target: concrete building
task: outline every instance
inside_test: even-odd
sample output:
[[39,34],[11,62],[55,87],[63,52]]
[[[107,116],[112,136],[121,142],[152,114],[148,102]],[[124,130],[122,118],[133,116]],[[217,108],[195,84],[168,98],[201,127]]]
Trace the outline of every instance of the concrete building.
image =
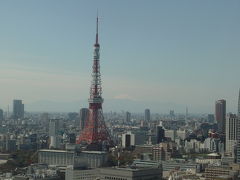
[[87,120],[89,112],[89,109],[87,108],[82,108],[81,107],[79,116],[80,120],[80,124],[78,124],[78,127],[80,125],[80,130],[83,130],[85,126],[85,124]]
[[126,112],[125,123],[129,123],[131,120],[131,113],[130,112]]
[[59,148],[60,146],[60,142],[58,141],[60,141],[58,137],[59,125],[59,119],[51,119],[49,123],[49,131],[50,143],[49,148]]
[[177,134],[176,135],[176,130],[165,130],[165,137],[167,138],[171,138],[172,141],[175,141]]
[[39,163],[44,163],[49,165],[60,166],[65,166],[72,165],[75,167],[83,166],[89,168],[94,168],[101,167],[107,160],[107,154],[106,152],[98,151],[83,151],[79,152],[60,150],[46,150],[42,149],[44,150],[39,150],[38,155],[38,159]]
[[226,122],[226,153],[231,154],[233,157],[234,155],[234,148],[236,147],[237,141],[237,116],[234,114],[229,113],[228,115],[227,113]]
[[152,151],[153,155],[153,160],[156,161],[163,161],[170,160],[172,153],[174,153],[176,150],[176,144],[171,142],[163,142],[154,146],[153,147]]
[[226,120],[226,100],[222,99],[223,100],[217,100],[215,103],[215,116],[218,127],[218,131],[222,134],[225,134]]
[[19,119],[23,119],[24,117],[24,103],[23,105],[22,100],[13,100],[13,117],[15,120]]
[[204,149],[204,143],[202,143],[202,142],[195,139],[191,139],[190,141],[185,140],[185,150],[186,152],[197,153],[204,151],[205,147]]
[[160,125],[156,127],[156,131],[157,143],[158,144],[164,141],[165,139],[165,131],[161,125]]
[[101,171],[99,173],[101,177],[99,178],[102,180],[151,180],[149,179],[156,180],[161,180],[162,178],[162,169],[160,168],[125,168],[116,167],[112,168],[102,168],[98,169]]
[[134,160],[133,164],[137,166],[138,167],[148,167],[157,168],[161,168],[163,173],[163,177],[165,178],[169,177],[169,173],[176,169],[178,169],[182,171],[185,171],[190,170],[194,172],[199,172],[200,170],[200,164],[195,163],[193,162],[189,162],[184,160],[180,160],[176,161],[175,160],[165,161],[148,161],[138,160]]
[[238,172],[234,170],[233,170],[228,166],[210,166],[206,168],[205,169],[205,176],[206,180],[216,180],[221,178],[219,177],[227,176],[231,178],[233,180],[237,179]]
[[237,115],[238,115],[237,131],[237,140],[238,138],[237,145],[237,163],[240,164],[240,88],[239,90],[238,105],[238,111],[237,109],[238,113]]
[[176,131],[176,135],[179,139],[184,140],[185,140],[185,139],[187,135],[187,134],[186,130],[180,130],[180,129]]
[[145,114],[144,118],[145,122],[150,122],[151,117],[150,113],[150,109],[145,109]]
[[0,109],[0,124],[1,126],[3,119],[4,121],[3,111],[4,110]]
[[132,132],[128,132],[123,134],[122,135],[122,147],[124,148],[128,148],[135,145],[135,134],[130,133]]
[[65,180],[78,180],[82,179],[87,180],[94,180],[98,179],[100,175],[99,173],[99,169],[85,169],[79,168],[72,166],[68,166],[65,173]]
[[207,122],[208,121],[210,123],[214,123],[214,114],[208,114]]
[[74,168],[73,166],[69,166],[66,170],[65,179],[68,180],[77,180],[81,179],[90,180],[97,180],[95,179],[104,180],[151,180],[149,179],[156,180],[161,180],[162,178],[162,169],[160,168],[153,167],[137,168],[139,167],[132,168],[116,167],[106,168],[88,169]]

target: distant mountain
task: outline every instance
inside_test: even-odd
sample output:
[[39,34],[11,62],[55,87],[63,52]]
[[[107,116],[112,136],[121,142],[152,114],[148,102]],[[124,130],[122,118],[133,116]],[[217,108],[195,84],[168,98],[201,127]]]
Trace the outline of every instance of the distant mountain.
[[[153,112],[160,113],[167,113],[172,109],[177,113],[185,113],[186,107],[186,105],[181,104],[158,102],[150,102],[138,101],[126,99],[105,99],[103,105],[103,111],[105,112],[114,111],[119,112],[123,110],[124,111],[137,112],[144,112],[145,109],[148,108]],[[35,112],[78,112],[80,108],[87,107],[88,107],[88,102],[86,98],[85,100],[73,101],[68,102],[54,101],[50,101],[46,100],[33,102],[34,103],[25,104],[25,109],[26,111]],[[187,105],[188,107],[189,113],[213,113],[213,107],[209,106],[195,106]]]

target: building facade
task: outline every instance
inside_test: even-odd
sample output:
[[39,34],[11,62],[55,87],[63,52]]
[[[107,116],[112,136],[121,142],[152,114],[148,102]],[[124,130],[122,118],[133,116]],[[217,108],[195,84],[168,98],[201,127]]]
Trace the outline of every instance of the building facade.
[[237,142],[237,116],[234,114],[229,113],[228,115],[227,113],[226,122],[226,152],[232,155],[233,157],[234,153],[234,150],[236,146]]
[[215,103],[215,116],[218,127],[218,131],[223,134],[225,134],[226,120],[226,100],[222,99],[221,100],[217,100]]
[[[79,116],[80,118],[80,130],[83,130],[85,126],[85,124],[88,118],[89,110],[88,108],[82,108],[81,107]],[[79,127],[79,124],[78,125]]]
[[4,118],[3,111],[4,110],[0,109],[0,125],[1,125]]
[[162,142],[165,140],[165,131],[162,126],[158,125],[160,126],[155,127],[157,128],[156,131],[157,135],[156,133],[157,140],[157,144],[158,144]]
[[162,169],[160,168],[123,168],[115,167],[113,168],[100,168],[100,179],[103,180],[161,180],[162,178]]
[[239,90],[238,105],[238,111],[237,109],[238,113],[237,115],[238,115],[237,130],[237,163],[240,164],[240,88]]
[[49,123],[49,131],[50,143],[49,148],[59,148],[60,144],[58,136],[59,126],[59,119],[51,119]]
[[150,122],[151,117],[150,113],[150,109],[145,109],[145,114],[144,118],[145,122]]
[[130,133],[132,132],[128,132],[123,134],[122,135],[122,147],[124,148],[128,148],[135,145],[135,134]]
[[57,150],[56,150],[43,149],[38,151],[38,162],[40,163],[57,166],[66,166],[64,167],[71,165],[75,167],[76,167],[95,168],[100,167],[106,163],[107,159],[107,154],[106,152],[98,151],[82,151],[77,153],[73,151]]
[[24,117],[24,103],[23,105],[22,100],[13,100],[13,117],[15,120],[19,119],[23,119]]
[[131,113],[130,112],[126,112],[125,123],[129,123],[131,120]]

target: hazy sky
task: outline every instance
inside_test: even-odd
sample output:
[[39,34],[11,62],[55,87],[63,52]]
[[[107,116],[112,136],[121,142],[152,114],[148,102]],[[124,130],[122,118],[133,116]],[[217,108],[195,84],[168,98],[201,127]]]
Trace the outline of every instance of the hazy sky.
[[[104,111],[108,111],[117,107],[121,109],[140,112],[146,106],[156,112],[164,112],[170,109],[178,109],[175,111],[183,111],[187,105],[190,112],[213,112],[215,100],[223,98],[227,100],[227,107],[228,111],[236,112],[238,91],[240,83],[240,0],[229,1],[225,0],[203,0],[199,1],[185,0],[162,1],[158,0],[122,0],[118,1],[104,0],[43,0],[39,1],[25,0],[0,0],[0,108],[6,109],[7,105],[11,105],[13,99],[23,99],[27,110],[37,110],[30,107],[38,102],[49,101],[60,103],[80,102],[71,111],[76,111],[82,106],[86,106],[89,95],[93,49],[95,34],[95,24],[96,12],[98,8],[100,19],[101,69],[102,74],[104,105],[108,107]],[[142,104],[141,108],[113,106],[118,100]],[[163,109],[160,104],[168,104]],[[39,106],[39,111],[45,110]]]

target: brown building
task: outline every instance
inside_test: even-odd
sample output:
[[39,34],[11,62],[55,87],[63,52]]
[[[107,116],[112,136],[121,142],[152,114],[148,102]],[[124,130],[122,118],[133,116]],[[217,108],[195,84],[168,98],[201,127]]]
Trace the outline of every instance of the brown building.
[[217,100],[215,104],[215,116],[218,127],[218,131],[222,134],[225,134],[226,118],[226,100],[222,99],[223,100]]
[[232,169],[231,167],[227,166],[210,166],[205,169],[205,176],[206,180],[215,180],[223,178],[223,177],[227,177],[227,179],[235,180],[237,177],[238,173],[237,171]]
[[160,143],[154,146],[152,150],[153,158],[153,160],[158,161],[165,161],[170,160],[172,154],[175,152],[176,148],[176,144],[172,142],[164,142]]

